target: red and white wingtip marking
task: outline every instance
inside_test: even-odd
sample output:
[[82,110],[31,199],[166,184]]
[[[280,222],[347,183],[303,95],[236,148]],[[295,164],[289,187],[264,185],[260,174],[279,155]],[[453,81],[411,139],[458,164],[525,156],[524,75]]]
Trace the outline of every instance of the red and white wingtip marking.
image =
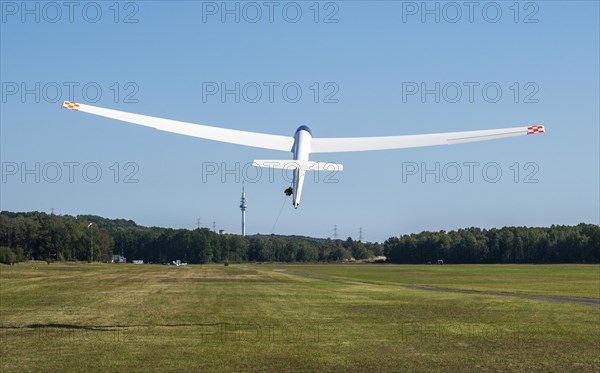
[[543,125],[538,125],[534,126],[529,126],[527,129],[527,134],[530,135],[528,134],[544,133],[545,131],[545,129]]
[[80,105],[74,102],[64,101],[62,108],[65,108],[77,111]]

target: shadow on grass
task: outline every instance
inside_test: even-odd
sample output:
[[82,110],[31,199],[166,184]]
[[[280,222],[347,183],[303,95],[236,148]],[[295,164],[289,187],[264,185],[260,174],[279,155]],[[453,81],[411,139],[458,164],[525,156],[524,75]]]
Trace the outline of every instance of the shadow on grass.
[[119,325],[81,325],[57,323],[49,323],[47,324],[35,324],[11,326],[1,325],[0,329],[35,329],[50,328],[59,329],[80,330],[103,331],[112,331],[116,329],[121,329],[139,327],[197,327],[218,326],[218,323],[191,323],[169,324],[151,324]]

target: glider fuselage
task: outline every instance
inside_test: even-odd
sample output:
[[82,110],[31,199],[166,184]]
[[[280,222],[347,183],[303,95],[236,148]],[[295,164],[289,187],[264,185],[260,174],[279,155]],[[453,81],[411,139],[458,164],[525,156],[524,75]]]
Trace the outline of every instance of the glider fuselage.
[[[303,125],[297,129],[294,135],[294,143],[292,151],[294,160],[301,161],[308,161],[311,150],[311,146],[312,134],[309,127]],[[305,172],[306,171],[299,167],[294,170],[292,187],[293,191],[293,204],[294,208],[297,208],[299,204],[304,180]]]

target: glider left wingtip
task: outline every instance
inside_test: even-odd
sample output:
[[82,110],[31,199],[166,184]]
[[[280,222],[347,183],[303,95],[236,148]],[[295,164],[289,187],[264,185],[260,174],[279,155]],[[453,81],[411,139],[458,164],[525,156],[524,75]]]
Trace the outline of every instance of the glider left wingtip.
[[62,108],[70,109],[76,111],[77,111],[80,105],[77,103],[68,101],[64,101],[62,105]]
[[544,133],[545,131],[545,127],[542,125],[537,125],[533,126],[529,126],[527,129],[527,134],[529,135],[539,133]]

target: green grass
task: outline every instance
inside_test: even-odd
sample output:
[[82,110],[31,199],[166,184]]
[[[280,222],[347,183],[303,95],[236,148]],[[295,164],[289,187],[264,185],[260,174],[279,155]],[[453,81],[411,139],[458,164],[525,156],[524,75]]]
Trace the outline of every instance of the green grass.
[[[128,372],[133,371],[420,371],[590,371],[600,371],[600,307],[586,305],[477,294],[445,293],[411,289],[400,286],[412,284],[533,294],[598,298],[600,289],[600,265],[559,265],[419,266],[371,265],[192,265],[184,267],[144,265],[28,264],[0,267],[0,370],[4,372],[52,371],[69,372],[94,371]],[[378,285],[358,285],[303,277],[279,272],[275,268],[333,278],[370,282]]]

